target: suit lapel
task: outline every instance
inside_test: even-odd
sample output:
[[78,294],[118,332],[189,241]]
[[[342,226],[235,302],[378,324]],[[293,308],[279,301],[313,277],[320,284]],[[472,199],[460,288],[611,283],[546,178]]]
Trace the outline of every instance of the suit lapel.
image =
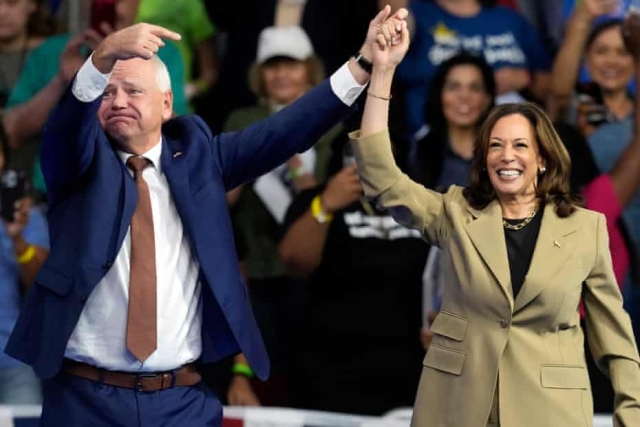
[[567,237],[577,231],[575,224],[571,217],[567,218],[559,218],[555,212],[555,205],[547,203],[545,210],[530,266],[524,282],[515,302],[514,312],[520,310],[542,292],[546,286],[553,282],[552,278],[566,262],[571,255],[574,249]]
[[183,144],[178,140],[164,137],[161,157],[162,171],[167,180],[174,203],[185,227],[189,222],[184,220],[191,214],[190,205],[190,196],[187,163]]
[[502,212],[498,201],[493,201],[485,208],[481,210],[477,210],[470,207],[468,209],[476,219],[468,223],[465,228],[468,235],[480,255],[500,285],[512,308],[514,304],[511,283],[510,272],[502,222]]

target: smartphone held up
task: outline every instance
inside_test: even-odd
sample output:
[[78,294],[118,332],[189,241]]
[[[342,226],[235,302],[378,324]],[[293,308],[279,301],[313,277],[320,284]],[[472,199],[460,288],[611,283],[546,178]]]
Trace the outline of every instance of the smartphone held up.
[[15,208],[16,203],[27,195],[28,187],[28,183],[25,172],[13,169],[6,169],[0,177],[0,215],[4,221],[9,222],[9,223],[14,221]]

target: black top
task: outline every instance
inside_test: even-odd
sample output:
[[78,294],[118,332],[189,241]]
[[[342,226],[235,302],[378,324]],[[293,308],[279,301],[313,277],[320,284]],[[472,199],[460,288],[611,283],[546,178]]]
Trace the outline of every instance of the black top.
[[[301,309],[302,315],[298,322],[299,334],[296,340],[294,378],[286,385],[295,397],[294,406],[312,409],[379,415],[394,408],[411,405],[414,401],[424,354],[419,338],[419,332],[422,325],[422,276],[425,266],[428,248],[419,232],[400,226],[389,215],[373,208],[365,209],[359,201],[335,214],[330,224],[320,264],[307,280],[308,300]],[[308,210],[312,200],[323,188],[315,188],[301,193],[290,206],[285,221],[285,228],[289,227]]]
[[[509,263],[513,295],[515,300],[524,282],[525,278],[530,266],[541,224],[543,213],[542,205],[539,210],[530,223],[520,230],[512,230],[505,228],[505,237]],[[507,219],[506,221],[513,225],[520,223],[523,219]]]

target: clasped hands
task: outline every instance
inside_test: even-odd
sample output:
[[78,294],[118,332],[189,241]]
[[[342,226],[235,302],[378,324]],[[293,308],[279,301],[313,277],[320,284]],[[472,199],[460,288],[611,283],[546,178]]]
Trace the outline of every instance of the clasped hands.
[[403,58],[408,48],[410,38],[406,22],[409,12],[404,8],[400,8],[392,16],[390,6],[386,5],[370,23],[365,41],[360,51],[365,58],[372,62],[375,67],[380,68],[395,68]]

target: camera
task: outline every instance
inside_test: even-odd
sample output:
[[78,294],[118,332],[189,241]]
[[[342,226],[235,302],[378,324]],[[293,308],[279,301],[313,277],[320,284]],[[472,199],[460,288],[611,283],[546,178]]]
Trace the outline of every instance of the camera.
[[0,177],[0,214],[3,219],[8,222],[14,222],[15,203],[26,195],[28,186],[25,172],[13,169],[6,169]]

